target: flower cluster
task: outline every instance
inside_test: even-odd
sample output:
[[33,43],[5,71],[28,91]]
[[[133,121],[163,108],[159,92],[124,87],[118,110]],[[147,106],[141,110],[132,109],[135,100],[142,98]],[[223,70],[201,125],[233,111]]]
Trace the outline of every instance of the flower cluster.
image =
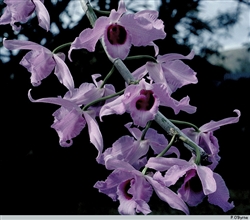
[[[57,133],[59,137],[59,144],[63,147],[68,147],[73,144],[73,140],[87,125],[90,142],[94,145],[98,152],[96,159],[98,163],[103,165],[112,172],[105,181],[97,181],[94,187],[114,200],[120,203],[118,210],[120,214],[133,214],[140,213],[147,214],[151,212],[149,202],[154,191],[161,201],[165,201],[172,208],[189,215],[189,206],[197,206],[207,196],[210,203],[219,206],[226,212],[234,207],[233,202],[229,203],[229,192],[222,177],[213,171],[220,161],[218,141],[212,133],[222,125],[239,122],[240,110],[235,110],[237,116],[224,119],[216,122],[212,121],[198,128],[195,126],[183,129],[181,134],[172,126],[171,140],[166,139],[167,135],[161,134],[150,126],[159,111],[159,107],[171,108],[176,115],[181,111],[191,114],[196,113],[196,107],[189,104],[191,98],[187,96],[177,101],[172,95],[184,86],[197,83],[196,72],[182,61],[186,59],[190,60],[195,56],[193,50],[186,56],[179,54],[169,54],[159,55],[159,48],[153,41],[165,38],[164,24],[158,17],[158,12],[153,10],[144,10],[133,14],[126,11],[125,3],[121,0],[117,10],[112,10],[108,17],[102,16],[97,19],[93,28],[87,28],[80,33],[70,45],[68,57],[71,62],[71,52],[76,49],[85,49],[91,52],[95,50],[95,46],[98,40],[102,42],[104,49],[111,60],[126,60],[132,46],[153,46],[155,51],[154,61],[148,61],[133,72],[130,76],[133,80],[125,84],[125,89],[117,93],[114,85],[105,83],[110,75],[102,80],[98,79],[103,76],[99,74],[92,75],[93,82],[83,82],[77,89],[66,62],[66,56],[62,53],[57,53],[58,48],[52,51],[34,42],[4,39],[3,45],[10,50],[30,50],[19,63],[31,73],[31,85],[39,86],[42,80],[54,72],[58,79],[68,90],[64,96],[42,98],[34,100],[29,89],[28,97],[31,102],[38,102],[54,104],[60,107],[53,113],[54,121],[51,126]],[[10,24],[14,30],[20,30],[14,22],[26,22],[31,14],[36,10],[40,27],[49,30],[49,15],[43,4],[43,0],[27,0],[20,2],[5,0],[6,6],[5,12],[0,19],[0,24]],[[130,114],[132,121],[125,124],[130,134],[122,136],[114,142],[112,146],[104,146],[102,134],[97,121],[104,124],[105,116],[115,114],[121,115],[126,113]],[[181,153],[177,147],[173,146],[174,141],[181,135],[188,139],[190,146],[196,153],[191,153],[188,161],[181,159]],[[200,155],[201,149],[208,157],[208,165],[202,165]],[[181,187],[177,191],[173,191],[170,187],[179,181],[184,177]]]

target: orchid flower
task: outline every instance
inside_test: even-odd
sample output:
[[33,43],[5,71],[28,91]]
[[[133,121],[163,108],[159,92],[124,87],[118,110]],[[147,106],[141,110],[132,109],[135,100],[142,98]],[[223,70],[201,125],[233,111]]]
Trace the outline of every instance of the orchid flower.
[[[125,126],[130,132],[134,137],[128,136],[128,135],[120,137],[117,141],[113,143],[112,147],[106,149],[102,156],[101,155],[102,164],[106,164],[104,163],[111,158],[115,158],[119,160],[122,160],[127,162],[137,169],[139,169],[147,163],[146,157],[145,157],[149,149],[149,145],[153,150],[156,155],[160,153],[168,146],[168,141],[164,135],[157,133],[157,131],[151,128],[148,129],[145,136],[143,140],[141,140],[142,135],[142,131],[135,127],[131,127],[132,123],[127,123]],[[172,146],[164,155],[168,155],[173,153],[180,157],[180,152],[176,147]]]
[[104,90],[97,88],[94,84],[90,83],[83,83],[78,89],[74,89],[71,95],[69,91],[65,94],[63,98],[61,97],[53,98],[55,97],[47,98],[43,98],[35,100],[31,97],[30,90],[28,96],[31,102],[38,102],[55,104],[61,106],[60,108],[53,113],[54,118],[54,122],[51,127],[55,129],[58,134],[59,138],[59,142],[62,147],[68,147],[72,145],[72,138],[73,138],[80,134],[81,131],[85,126],[87,122],[90,139],[90,142],[96,147],[98,151],[98,155],[97,159],[98,161],[103,149],[103,139],[97,123],[95,119],[96,113],[94,109],[88,109],[87,111],[83,111],[80,106],[84,105],[103,96]]
[[146,83],[143,78],[137,85],[129,85],[125,90],[124,94],[113,101],[104,105],[100,111],[100,116],[101,120],[104,115],[117,114],[122,114],[126,112],[130,113],[131,116],[135,125],[140,125],[138,126],[144,127],[148,121],[153,120],[157,112],[160,105],[171,107],[177,115],[181,109],[189,113],[194,113],[197,109],[189,104],[189,98],[187,97],[184,98],[179,102],[171,97],[170,96],[168,90],[160,84],[153,84]]
[[[206,195],[205,195],[203,190],[198,186],[201,186],[199,179],[195,170],[189,170],[186,175],[184,179],[184,183],[182,185],[178,190],[178,195],[190,206],[196,206],[202,202]],[[216,191],[207,195],[208,199],[208,202],[211,204],[216,205],[223,209],[224,213],[234,208],[234,204],[232,200],[232,202],[228,202],[229,196],[229,192],[224,180],[223,179],[220,175],[214,172],[213,173],[213,179],[215,180],[216,184]]]
[[[111,84],[105,84],[102,89],[101,87],[103,83],[103,80],[97,80],[100,76],[101,78],[101,74],[92,74],[91,76],[94,83],[97,89],[98,87],[101,90],[103,90],[103,97],[108,96],[115,94],[115,87]],[[96,113],[96,116],[99,116],[100,110],[104,104],[106,104],[116,99],[116,97],[112,97],[114,98],[110,98],[106,100],[105,101],[105,102],[96,103],[95,105],[90,107],[92,110],[93,108]]]
[[37,17],[38,17],[39,25],[40,26],[47,31],[49,30],[50,26],[50,17],[47,10],[44,5],[44,0],[18,0],[20,1],[14,0],[4,0],[4,3],[7,5],[2,16],[0,18],[0,25],[10,24],[11,25],[13,30],[18,31],[21,29],[21,26],[16,26],[15,24],[16,22],[20,22],[25,23],[30,17],[33,12],[36,11]]
[[161,157],[155,158],[151,157],[153,158],[149,158],[148,162],[145,167],[156,169],[154,170],[161,171],[167,171],[164,177],[160,177],[159,173],[155,174],[154,179],[156,179],[161,182],[168,187],[176,183],[178,179],[188,172],[188,171],[193,170],[198,176],[201,182],[200,186],[203,191],[205,195],[207,195],[216,191],[216,183],[213,177],[213,173],[211,169],[207,167],[195,164],[193,157],[189,162],[185,160],[177,158],[167,158]]
[[[178,195],[190,206],[195,206],[202,202],[206,195],[208,197],[208,201],[212,204],[218,205],[225,211],[227,211],[234,207],[233,202],[229,203],[228,201],[229,197],[229,193],[224,181],[220,175],[214,172],[209,168],[205,166],[198,165],[194,163],[194,157],[191,158],[189,162],[178,158],[165,158],[161,157],[157,158],[150,158],[145,166],[157,170],[153,177],[156,181],[160,182],[168,187],[176,183],[179,178],[185,175],[184,182],[178,191]],[[167,171],[163,177],[159,171]]]
[[115,113],[116,114],[122,114],[126,112],[126,111],[130,113],[133,120],[134,124],[144,127],[148,121],[153,120],[156,113],[157,113],[160,102],[156,95],[152,92],[152,85],[148,84],[142,79],[139,84],[135,85],[131,85],[126,88],[124,94],[119,97],[113,101],[103,106],[100,111],[100,118],[102,121],[102,116],[111,114]]
[[88,28],[81,32],[79,36],[73,42],[69,51],[69,59],[72,50],[85,48],[89,51],[94,51],[96,43],[99,39],[103,40],[105,48],[111,58],[116,58],[125,59],[129,53],[131,45],[138,46],[154,46],[156,55],[158,53],[158,49],[157,45],[152,42],[155,40],[160,39],[164,39],[166,35],[164,31],[164,26],[162,21],[158,19],[158,12],[154,10],[145,10],[138,12],[134,14],[125,14],[126,10],[124,1],[120,1],[117,11],[113,9],[108,17],[100,16],[96,21],[93,29]]
[[40,82],[49,75],[50,75],[54,68],[54,73],[62,84],[68,88],[71,92],[74,88],[74,82],[71,74],[67,66],[64,61],[65,55],[62,53],[55,54],[46,48],[36,43],[30,41],[12,40],[8,40],[4,39],[3,44],[7,49],[12,50],[19,49],[32,50],[26,54],[22,59],[20,63],[23,66],[31,73],[31,84],[34,86],[38,86],[42,83]]
[[217,138],[213,135],[213,131],[214,131],[220,128],[220,126],[221,126],[238,122],[241,114],[239,110],[235,110],[233,111],[237,113],[237,117],[231,117],[218,121],[217,122],[213,121],[210,122],[205,124],[199,128],[199,132],[194,130],[193,128],[186,128],[181,131],[185,134],[202,148],[203,148],[208,155],[209,155],[208,160],[211,164],[207,166],[211,169],[214,170],[216,166],[217,166],[220,159],[220,156],[218,155],[219,151],[219,146]]
[[188,208],[181,198],[167,187],[165,187],[156,181],[151,177],[147,175],[144,175],[133,167],[127,162],[115,159],[109,159],[106,164],[107,169],[114,170],[108,177],[105,181],[99,181],[93,186],[101,192],[109,196],[114,201],[119,200],[120,204],[118,210],[120,214],[128,214],[133,215],[136,213],[140,213],[147,214],[151,212],[149,205],[146,203],[148,203],[153,192],[153,189],[160,199],[168,203],[172,208],[180,210],[187,214],[189,214]]
[[192,51],[186,56],[182,56],[184,55],[174,53],[166,54],[162,56],[158,55],[156,59],[157,63],[153,62],[148,62],[133,72],[132,74],[136,79],[140,79],[148,73],[150,77],[155,83],[159,83],[163,85],[168,89],[170,95],[178,89],[185,85],[192,83],[194,84],[198,82],[195,72],[187,65],[180,60],[185,59],[191,60],[194,56],[194,51]]

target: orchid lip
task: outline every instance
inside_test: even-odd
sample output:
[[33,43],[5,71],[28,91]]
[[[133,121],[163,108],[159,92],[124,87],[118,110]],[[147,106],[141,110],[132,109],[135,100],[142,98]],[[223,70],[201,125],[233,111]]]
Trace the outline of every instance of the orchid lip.
[[133,195],[131,195],[128,191],[130,188],[130,183],[131,179],[127,180],[126,183],[125,181],[123,186],[124,188],[124,196],[127,197],[125,198],[129,200],[132,199]]
[[155,100],[152,94],[154,93],[150,90],[141,90],[140,95],[141,93],[141,97],[136,103],[136,107],[138,110],[142,110],[147,111],[151,109],[154,104]]
[[120,25],[116,24],[111,24],[107,29],[107,36],[110,43],[110,44],[115,45],[120,45],[124,44],[127,38],[127,33],[124,27]]
[[202,185],[200,180],[198,176],[196,175],[193,177],[186,183],[188,186],[185,185],[185,187],[189,187],[196,193],[200,192],[201,190],[202,192]]

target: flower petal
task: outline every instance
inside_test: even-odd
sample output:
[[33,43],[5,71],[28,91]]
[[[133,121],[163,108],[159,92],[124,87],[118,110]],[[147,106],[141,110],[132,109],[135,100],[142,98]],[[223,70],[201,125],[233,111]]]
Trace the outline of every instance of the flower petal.
[[9,7],[7,5],[3,10],[3,12],[0,18],[0,25],[2,25],[9,24],[11,21],[11,12]]
[[179,179],[181,177],[185,174],[186,174],[187,170],[188,172],[189,170],[194,168],[194,166],[190,164],[188,166],[188,164],[184,166],[173,165],[165,174],[164,179],[164,181],[165,185],[169,187],[170,186],[175,184]]
[[[147,214],[151,212],[151,211],[147,203],[152,195],[153,191],[152,187],[151,186],[146,180],[143,176],[132,175],[134,176],[131,180],[122,182],[118,187],[117,192],[118,198],[120,201],[120,205],[118,209],[119,213],[122,214],[130,214],[132,215],[136,213],[134,212],[142,212],[143,214]],[[130,187],[127,185],[130,184]]]
[[124,125],[129,131],[136,139],[136,140],[140,140],[141,134],[142,136],[142,131],[135,127],[131,127],[132,123],[131,121],[130,123],[128,123]]
[[54,104],[62,106],[67,109],[70,110],[73,108],[78,109],[79,112],[83,111],[74,103],[68,100],[66,100],[60,97],[56,98],[52,97],[53,98],[43,98],[35,100],[32,98],[30,92],[31,92],[31,88],[28,92],[28,97],[31,102],[36,102],[47,103]]
[[69,92],[68,92],[64,95],[64,99],[70,100],[78,105],[84,105],[88,104],[93,101],[102,97],[103,93],[103,90],[101,89],[96,88],[96,86],[92,83],[82,83],[79,88],[75,88],[73,91]]
[[146,65],[144,65],[140,67],[133,72],[132,73],[132,74],[136,80],[140,80],[141,79],[146,75],[148,71],[146,67]]
[[158,14],[158,12],[153,10],[144,10],[140,12],[138,12],[135,14],[127,14],[121,17],[119,21],[121,25],[123,25],[127,29],[131,36],[132,42],[133,45],[138,46],[143,46],[152,45],[152,41],[159,39],[164,39],[166,35],[164,31],[164,26],[162,21],[158,19],[157,20]]
[[106,168],[109,170],[119,169],[122,170],[130,171],[138,175],[142,175],[143,174],[139,171],[135,170],[135,168],[133,166],[126,162],[121,160],[113,159],[114,158],[107,160],[106,163]]
[[126,182],[122,183],[117,187],[117,192],[118,198],[120,202],[118,209],[119,214],[124,215],[135,215],[136,211],[135,210],[137,205],[135,201],[132,199],[126,199],[123,195],[122,197],[123,192],[123,188],[125,187]]
[[103,150],[103,140],[102,135],[99,129],[99,127],[95,119],[89,114],[87,112],[83,111],[84,117],[87,123],[88,127],[88,131],[90,138],[90,142],[95,146],[98,151],[98,155],[96,159],[98,161],[100,158],[101,154]]
[[196,129],[193,128],[187,128],[180,130],[186,135],[193,141],[198,144],[199,144],[199,139],[200,133],[194,130]]
[[132,144],[130,152],[126,155],[126,161],[127,161],[131,164],[133,165],[137,163],[140,158],[146,155],[149,149],[149,144],[147,140],[143,140],[145,141],[135,141],[133,145]]
[[52,114],[55,118],[53,125],[51,127],[55,129],[57,132],[60,139],[59,144],[63,147],[68,147],[72,145],[72,138],[73,138],[80,134],[81,130],[85,127],[86,122],[82,116],[82,115],[77,109],[73,109],[70,111],[65,108],[62,107]]
[[51,74],[56,64],[55,60],[53,58],[51,53],[47,53],[42,47],[42,50],[38,51],[37,50],[28,52],[22,59],[19,64],[23,66],[31,73],[31,78],[30,76],[31,82],[31,84],[34,86],[38,86],[40,85],[42,80]]
[[124,105],[122,101],[124,99],[124,95],[123,95],[119,97],[113,101],[106,104],[101,108],[99,118],[100,116],[100,120],[102,121],[102,117],[106,115],[114,114],[118,114],[120,115],[124,113],[125,113],[126,110]]
[[208,167],[212,170],[214,170],[216,166],[217,166],[220,159],[220,156],[218,155],[219,151],[219,147],[217,138],[213,135],[213,132],[210,132],[206,133],[200,133],[199,136],[199,142],[197,143],[200,147],[204,149],[205,152],[209,155],[208,160],[211,164],[208,165],[207,167]]
[[106,161],[112,158],[115,159],[121,160],[125,160],[132,147],[134,143],[134,138],[131,137],[126,135],[121,137],[113,143],[112,147],[106,149],[104,153],[102,155],[100,159],[100,163],[105,164]]
[[83,113],[81,109],[74,103],[68,100],[62,99],[61,97],[57,98],[43,98],[35,100],[31,97],[30,90],[29,90],[28,94],[28,98],[29,98],[31,102],[38,102],[54,104],[62,106],[61,108],[56,111],[53,115],[55,118],[53,125],[51,127],[55,129],[57,132],[60,139],[60,145],[64,147],[67,147],[72,145],[72,138],[76,137],[81,131],[85,126],[86,122],[82,116]]
[[55,54],[53,56],[55,60],[56,64],[54,73],[62,84],[67,88],[70,90],[68,91],[73,91],[74,87],[74,82],[71,74],[69,69],[65,63],[60,57]]
[[137,205],[136,206],[136,212],[139,213],[141,212],[142,213],[145,215],[149,214],[150,213],[151,213],[150,207],[149,206],[144,200],[140,199],[136,200],[135,201]]
[[137,109],[137,102],[140,100],[145,100],[143,101],[147,102],[144,95],[140,95],[134,98],[129,105],[127,109],[130,113],[132,118],[135,125],[138,125],[142,127],[145,127],[147,123],[148,122],[154,119],[155,116],[158,110],[160,102],[158,98],[154,95],[156,94],[152,94],[154,101],[153,106],[148,110],[141,109]]
[[160,63],[164,63],[170,61],[178,60],[182,59],[186,59],[190,60],[193,59],[193,58],[195,54],[193,50],[186,56],[182,55],[183,54],[171,53],[163,55],[159,55],[157,58],[157,59]]
[[206,124],[205,124],[198,129],[203,132],[214,131],[220,128],[220,126],[226,125],[229,124],[236,123],[238,122],[241,115],[241,112],[237,109],[233,111],[237,113],[237,117],[231,117],[224,119],[221,120],[216,122],[217,121],[212,121]]
[[[127,57],[130,51],[131,45],[131,35],[130,37],[129,33],[126,33],[125,41],[123,43],[119,44],[111,44],[108,38],[108,25],[105,29],[103,38],[104,46],[109,55],[114,59],[117,58],[119,58],[123,60]],[[127,32],[125,28],[124,26],[125,31]]]
[[197,173],[200,179],[202,186],[204,194],[207,195],[212,193],[216,191],[216,184],[215,180],[213,176],[213,172],[210,168],[203,166],[197,166]]
[[14,22],[12,23],[12,20],[10,7],[6,6],[3,10],[3,13],[0,18],[0,25],[3,25],[10,24],[10,22],[14,30],[18,30],[16,31],[20,30],[21,27],[17,28],[19,27],[13,27],[14,23]]
[[147,180],[153,187],[155,192],[160,199],[168,203],[170,207],[183,211],[185,214],[189,214],[189,210],[187,206],[183,200],[176,194],[168,188],[162,185],[156,181],[151,177],[146,175],[147,176],[145,176]]
[[31,50],[33,51],[28,52],[23,58],[20,63],[22,65],[30,72],[31,72],[31,82],[33,86],[37,86],[41,84],[41,80],[47,77],[51,73],[54,68],[56,63],[52,55],[52,52],[46,48],[36,43],[30,41],[12,40],[6,40],[4,39],[3,43],[6,48],[12,50],[18,49],[18,50],[22,49]]
[[122,15],[127,11],[125,5],[124,1],[122,0],[120,1],[119,2],[118,9],[117,11],[113,9],[112,9],[110,14],[109,17],[111,22],[113,23],[117,22]]
[[[148,140],[150,145],[154,152],[154,154],[158,154],[162,152],[167,146],[168,145],[168,141],[163,134],[158,134],[156,130],[149,128],[145,136],[145,139]],[[176,154],[177,158],[181,157],[180,156],[180,153],[178,149],[176,147],[172,146],[171,147],[164,155]]]
[[192,51],[186,56],[184,56],[180,54],[168,54],[161,56],[157,56],[157,61],[161,64],[163,72],[168,84],[170,87],[172,92],[174,92],[179,88],[185,85],[187,85],[191,83],[194,84],[198,82],[196,75],[196,72],[195,72],[187,65],[180,60],[181,59],[192,59],[194,56],[194,51]]
[[[189,206],[196,206],[202,202],[205,197],[204,193],[203,193],[202,189],[200,190],[198,189],[197,191],[197,187],[201,187],[198,185],[201,185],[200,181],[197,176],[196,170],[194,169],[192,169],[188,171],[185,177],[184,182],[178,191],[178,196],[184,200]],[[193,187],[193,182],[195,183]],[[192,189],[195,188],[194,190]],[[197,182],[198,181],[200,182]]]
[[149,75],[155,83],[159,83],[163,84],[167,87],[169,87],[168,90],[170,93],[171,95],[172,91],[167,82],[164,74],[160,63],[148,62],[146,63],[146,67],[148,71]]
[[151,41],[151,42],[148,43],[148,46],[153,46],[154,47],[155,55],[156,57],[159,53],[159,48],[155,43]]
[[168,144],[168,141],[163,134],[160,134],[155,130],[151,128],[149,128],[145,136],[145,139],[149,141],[150,145],[154,151],[155,154],[157,154],[161,152]]
[[52,52],[46,48],[36,43],[30,41],[16,40],[10,40],[4,39],[3,42],[4,47],[5,47],[10,50],[19,50],[23,49],[28,50],[43,50],[48,53],[51,53],[52,55]]
[[182,159],[174,158],[167,158],[161,157],[155,158],[157,157],[150,157],[146,165],[146,167],[147,167],[160,171],[164,171],[170,169],[172,166],[177,165],[181,167],[182,166],[190,166],[190,163]]
[[133,176],[133,174],[129,172],[125,172],[122,170],[116,169],[118,170],[115,170],[109,175],[105,181],[99,181],[95,183],[94,188],[96,188],[101,192],[109,196],[114,201],[116,201],[118,196],[117,195],[117,188],[118,184],[124,181],[131,179]]
[[84,30],[80,33],[79,37],[75,38],[74,42],[71,45],[70,49],[68,53],[68,58],[69,56],[70,61],[72,61],[70,56],[73,49],[83,49],[81,48],[87,49],[87,50],[92,52],[95,50],[95,46],[98,40],[103,36],[104,32],[105,29],[109,22],[109,18],[105,17],[99,17],[96,21],[94,26],[93,29],[88,28]]
[[214,173],[213,176],[216,182],[217,188],[215,192],[208,195],[208,202],[214,205],[216,205],[222,208],[225,213],[235,207],[233,202],[229,203],[228,201],[229,197],[229,192],[224,181],[220,175],[216,173]]
[[35,6],[32,0],[20,1],[9,1],[5,0],[4,2],[5,2],[7,6],[6,7],[3,14],[0,19],[0,24],[6,24],[10,23],[10,26],[11,24],[13,30],[18,31],[21,29],[21,25],[17,26],[15,24],[16,22],[20,22],[24,23],[27,22],[28,19],[35,9]]
[[35,8],[37,15],[39,23],[39,27],[40,26],[44,29],[48,31],[49,31],[50,27],[50,17],[48,12],[46,8],[43,3],[39,0],[33,0],[34,5],[35,3],[36,8]]
[[189,105],[190,98],[187,96],[182,99],[179,101],[178,101],[174,99],[170,96],[171,92],[169,91],[165,85],[159,83],[155,83],[154,85],[153,83],[154,88],[153,90],[154,92],[158,97],[160,99],[161,105],[165,106],[170,107],[174,110],[175,114],[178,114],[180,111],[181,110],[186,112],[190,114],[192,114],[196,112],[196,107]]

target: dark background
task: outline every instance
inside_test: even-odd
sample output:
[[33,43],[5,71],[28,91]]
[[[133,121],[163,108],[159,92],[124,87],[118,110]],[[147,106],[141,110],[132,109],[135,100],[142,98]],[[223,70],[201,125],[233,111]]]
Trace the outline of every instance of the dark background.
[[[1,91],[1,127],[0,176],[1,180],[0,193],[1,201],[0,214],[117,214],[118,202],[114,202],[107,196],[98,192],[93,186],[97,180],[105,180],[109,173],[103,166],[96,163],[97,150],[89,142],[87,127],[83,130],[79,136],[73,139],[74,143],[70,148],[63,148],[59,146],[57,133],[50,127],[53,122],[52,113],[59,107],[54,105],[39,103],[31,103],[27,97],[27,92],[32,86],[29,79],[30,74],[25,68],[18,64],[27,51],[5,54],[0,47]],[[250,183],[248,178],[249,158],[248,150],[250,146],[248,138],[250,134],[249,95],[250,78],[239,78],[235,80],[224,80],[225,69],[208,63],[206,57],[213,53],[218,53],[218,43],[214,42],[215,47],[209,47],[203,42],[201,53],[192,60],[185,62],[197,72],[198,84],[185,86],[177,91],[174,96],[179,99],[189,94],[191,100],[191,104],[197,107],[197,112],[193,115],[182,113],[175,116],[171,109],[161,108],[161,112],[169,118],[188,121],[200,126],[212,120],[220,120],[224,118],[236,116],[233,109],[239,109],[242,113],[239,123],[225,126],[214,133],[219,140],[221,161],[215,171],[224,178],[236,207],[226,213],[219,208],[209,204],[206,200],[197,207],[190,208],[190,214],[250,214],[249,201],[250,192],[249,187]],[[235,13],[218,17],[211,23],[198,19],[197,13],[200,0],[189,0],[183,1],[171,0],[163,1],[159,9],[159,16],[164,22],[167,35],[166,39],[156,41],[160,48],[160,54],[173,53],[189,54],[192,45],[189,40],[190,35],[198,36],[203,31],[214,33],[218,30],[229,28],[237,23],[240,12],[237,7]],[[53,1],[45,0],[45,5],[50,14],[51,20],[58,27],[60,34],[47,32],[38,26],[36,17],[29,20],[23,27],[19,33],[14,33],[9,25],[1,25],[0,30],[1,47],[3,37],[10,39],[17,39],[21,36],[26,36],[29,40],[37,43],[45,42],[44,46],[51,50],[64,43],[73,41],[83,29],[90,26],[85,16],[73,27],[62,27],[62,21],[59,15],[66,10],[69,0],[59,1]],[[106,75],[112,66],[98,43],[95,53],[90,53],[85,50],[73,50],[72,55],[73,63],[66,60],[75,81],[76,88],[84,81],[91,82],[91,74],[98,73]],[[130,115],[120,116],[106,116],[100,126],[104,139],[105,148],[109,147],[122,135],[129,134],[123,125],[130,120]],[[51,97],[65,94],[66,90],[57,80],[53,73],[38,87],[32,89],[33,98]],[[168,204],[161,201],[154,195],[149,203],[153,214],[183,214],[169,208]],[[188,21],[185,25],[188,32],[182,43],[178,45],[175,37],[178,32],[176,28],[177,24],[183,22],[183,17]],[[92,2],[103,10],[117,8],[118,1],[110,0],[109,5],[105,0]],[[114,83],[118,91],[124,87],[124,81],[116,71],[108,83]],[[144,54],[153,54],[153,47],[131,48],[131,55]],[[144,64],[146,60],[137,62],[125,61],[126,66],[132,71]],[[0,3],[0,13],[5,6],[4,2]],[[11,58],[7,63],[3,60],[7,58]],[[67,53],[68,47],[61,51]],[[239,4],[246,4],[243,0]],[[160,133],[165,132],[159,128]],[[154,123],[153,127],[158,128]]]

